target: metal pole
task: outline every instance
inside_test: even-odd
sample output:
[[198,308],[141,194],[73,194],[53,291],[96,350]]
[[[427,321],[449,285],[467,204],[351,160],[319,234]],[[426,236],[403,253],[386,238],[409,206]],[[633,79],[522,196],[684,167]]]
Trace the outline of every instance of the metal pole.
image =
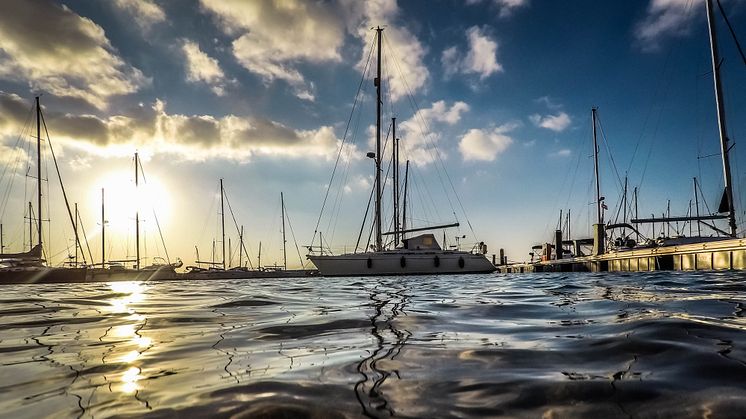
[[3,226],[1,222],[0,225],[0,253],[3,253],[4,249],[3,234]]
[[393,219],[394,229],[394,247],[398,246],[399,238],[398,204],[398,139],[396,139],[396,118],[392,117],[392,156],[393,172],[392,176],[393,180],[393,186],[392,190],[393,198],[393,213],[394,221]]
[[220,187],[221,209],[221,221],[222,243],[221,241],[222,247],[222,265],[224,271],[226,269],[226,265],[225,238],[224,214],[224,197],[223,180],[221,177],[220,182]]
[[33,249],[33,236],[32,229],[33,225],[32,210],[32,205],[31,201],[29,201],[28,205],[29,233],[29,250]]
[[[623,198],[623,222],[626,223],[627,221],[627,203],[628,183],[628,179],[626,175],[625,177],[624,189]],[[626,228],[622,228],[622,233],[626,238]]]
[[381,217],[381,127],[381,52],[382,28],[377,27],[377,76],[375,80],[377,102],[376,105],[376,152],[375,159],[376,181],[375,220],[376,227],[375,231],[376,251],[383,251]]
[[239,266],[243,267],[242,261],[243,247],[243,226],[241,226],[240,230],[239,239],[240,243],[239,252]]
[[731,175],[731,170],[729,160],[729,139],[727,133],[721,82],[720,75],[720,61],[716,37],[716,31],[712,4],[712,0],[706,0],[707,13],[711,52],[713,75],[713,79],[715,90],[716,107],[717,111],[722,161],[723,165],[725,193],[728,201],[728,221],[730,229],[730,235],[736,237],[737,233]]
[[260,240],[259,245],[258,262],[258,268],[262,269],[261,268],[261,257],[262,243]]
[[[699,210],[698,197],[698,193],[697,180],[695,176],[693,179],[694,186],[695,202],[696,216],[699,217],[700,215]],[[701,237],[701,226],[699,220],[697,220],[697,225],[698,237]]]
[[285,220],[285,215],[284,196],[282,192],[281,193],[281,202],[282,222],[282,226],[283,248],[283,265],[285,270],[287,270],[287,266],[286,243]]
[[[404,191],[403,196],[402,219],[402,231],[406,231],[407,227],[407,206],[408,184],[408,175],[409,161],[407,161],[405,167],[405,174]],[[402,242],[404,239],[404,233],[402,233]]]
[[76,241],[74,245],[75,247],[75,265],[77,268],[78,262],[78,242],[77,237],[78,239],[78,217],[79,219],[78,205],[79,204],[75,203],[74,206],[75,215],[74,226]]
[[103,269],[105,266],[105,222],[106,224],[105,217],[105,202],[104,187],[101,190],[101,199],[102,197],[101,206],[101,219],[102,233],[101,237],[102,247],[102,261],[101,265]]
[[[638,215],[638,191],[637,187],[634,187],[633,193],[634,197],[635,207],[635,218],[639,218]],[[640,238],[639,230],[636,227],[636,241],[639,242]]]
[[594,166],[596,189],[597,213],[597,224],[603,224],[602,211],[602,205],[600,193],[600,185],[599,172],[598,157],[599,151],[597,142],[596,121],[596,116],[597,108],[593,107],[592,110],[592,129],[593,135],[594,157]]
[[38,192],[37,196],[38,202],[37,201],[38,209],[38,244],[42,246],[42,188],[41,165],[41,136],[40,132],[41,122],[41,114],[39,96],[36,96],[35,101],[36,99],[37,128],[37,186]]
[[135,267],[138,271],[140,268],[140,253],[139,230],[139,204],[140,198],[138,193],[139,179],[138,158],[138,154],[136,151],[135,156],[135,175],[136,197],[137,195],[136,204],[136,263]]
[[[669,237],[670,237],[670,221],[666,222],[666,236]],[[667,200],[667,216],[669,219],[671,215],[670,212],[670,200],[671,199]]]

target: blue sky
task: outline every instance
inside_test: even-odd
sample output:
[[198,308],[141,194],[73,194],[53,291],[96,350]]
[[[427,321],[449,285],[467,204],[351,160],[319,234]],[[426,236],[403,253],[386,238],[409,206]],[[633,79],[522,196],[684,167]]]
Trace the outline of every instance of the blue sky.
[[[223,177],[238,223],[245,225],[245,235],[254,264],[260,240],[265,264],[281,261],[279,191],[283,191],[299,245],[310,243],[374,32],[369,27],[385,24],[386,118],[397,117],[404,158],[412,159],[411,210],[414,225],[460,221],[463,227],[445,233],[450,245],[456,235],[467,235],[462,243],[484,240],[493,252],[503,246],[512,260],[526,260],[530,245],[549,240],[560,210],[571,209],[573,235],[587,235],[593,214],[590,107],[597,106],[606,141],[602,145],[602,188],[612,212],[620,200],[619,180],[628,174],[630,187],[640,188],[640,215],[664,212],[669,198],[673,214],[685,214],[692,196],[692,177],[699,176],[709,208],[717,207],[722,181],[715,116],[704,0],[646,0],[621,2],[512,0],[374,1],[190,1],[118,0],[109,2],[74,1],[48,2],[5,1],[0,24],[0,133],[3,167],[11,167],[13,188],[0,207],[6,246],[20,250],[24,241],[23,211],[34,186],[24,188],[27,165],[10,164],[26,154],[28,136],[17,142],[35,94],[40,93],[70,199],[78,203],[95,259],[101,253],[97,238],[101,187],[106,188],[111,236],[106,250],[116,259],[133,255],[132,154],[139,150],[151,191],[142,206],[149,257],[162,255],[151,207],[155,207],[170,254],[192,263],[197,245],[202,259],[211,257],[213,239],[217,239],[217,181]],[[355,244],[371,185],[372,163],[363,156],[371,149],[374,91],[369,76],[343,152],[342,166],[331,186],[331,209],[325,212],[320,228],[336,250],[350,250]],[[739,222],[743,220],[744,157],[739,141],[746,131],[746,71],[722,18],[718,18],[729,132],[735,143],[733,162]],[[71,234],[54,176],[50,177],[50,254],[55,262],[67,255]],[[742,43],[746,32],[746,3],[724,0],[723,7]],[[238,240],[234,229],[228,229],[233,249]],[[6,174],[0,187],[5,191],[11,177]],[[299,265],[295,249],[289,264]]]

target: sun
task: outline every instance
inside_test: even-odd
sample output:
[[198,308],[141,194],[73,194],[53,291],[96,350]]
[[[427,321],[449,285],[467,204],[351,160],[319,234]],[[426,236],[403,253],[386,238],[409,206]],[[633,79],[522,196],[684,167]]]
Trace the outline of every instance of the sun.
[[[90,200],[93,207],[101,208],[102,200],[107,232],[120,235],[124,235],[134,232],[136,214],[139,218],[141,234],[145,232],[157,232],[156,216],[161,228],[168,224],[171,214],[171,199],[169,191],[157,177],[148,176],[146,180],[140,178],[136,187],[133,173],[122,171],[116,171],[103,176],[92,188]],[[101,221],[99,216],[99,226]]]

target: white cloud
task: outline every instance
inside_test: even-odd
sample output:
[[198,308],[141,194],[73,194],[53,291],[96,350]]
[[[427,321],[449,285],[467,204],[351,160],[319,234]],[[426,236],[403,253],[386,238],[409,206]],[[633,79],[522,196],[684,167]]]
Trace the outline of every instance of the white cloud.
[[548,108],[553,110],[557,110],[563,108],[562,104],[555,102],[555,100],[549,96],[543,96],[536,99],[535,100],[536,103],[542,104],[546,106]]
[[410,159],[412,163],[421,166],[435,162],[439,153],[441,158],[445,158],[445,153],[437,148],[441,137],[440,131],[435,129],[437,124],[443,124],[451,126],[457,124],[461,119],[461,115],[470,109],[466,103],[460,101],[453,103],[450,107],[442,100],[433,103],[429,108],[421,109],[409,119],[397,124],[397,135],[401,140],[400,144],[402,159]]
[[[219,117],[208,115],[188,115],[168,113],[164,102],[158,100],[151,106],[139,106],[124,113],[103,118],[91,115],[73,115],[47,110],[45,115],[50,134],[56,144],[75,149],[89,155],[129,155],[135,148],[154,154],[171,154],[187,160],[200,161],[214,159],[245,161],[255,156],[274,156],[294,158],[332,159],[340,143],[332,127],[324,126],[309,130],[296,130],[274,121],[257,117],[230,115]],[[30,104],[15,94],[0,93],[0,135],[17,135],[25,123]]]
[[652,51],[656,50],[660,47],[660,43],[664,38],[674,36],[681,36],[689,33],[691,26],[691,22],[696,13],[692,13],[692,9],[695,5],[699,6],[701,2],[689,0],[651,0],[648,6],[646,15],[644,19],[636,25],[635,34],[641,48],[645,51]]
[[[408,30],[406,20],[400,19],[400,11],[395,0],[373,0],[364,2],[350,1],[343,1],[347,9],[348,28],[360,39],[361,57],[357,67],[362,70],[368,55],[372,37],[375,32],[371,30],[371,26],[380,26],[385,28],[383,34],[384,40],[383,47],[385,62],[384,74],[388,83],[392,100],[396,101],[407,96],[409,93],[414,94],[425,87],[429,76],[429,72],[423,61],[428,49]],[[375,61],[370,69],[375,72]]]
[[151,0],[115,0],[114,3],[118,8],[128,13],[134,17],[136,23],[143,29],[149,29],[155,24],[165,21],[166,16],[161,7],[156,4]]
[[6,0],[3,4],[3,11],[0,15],[0,76],[12,80],[27,82],[32,89],[46,92],[59,96],[82,99],[98,108],[106,108],[109,97],[133,93],[150,81],[139,70],[125,63],[112,46],[101,27],[89,19],[78,15],[65,6],[49,1]]
[[571,155],[572,153],[570,149],[561,149],[557,151],[548,155],[551,157],[559,158],[563,157],[567,157]]
[[[511,16],[515,9],[527,6],[530,0],[493,0],[493,3],[498,7],[499,11],[499,17],[504,18]],[[472,5],[476,4],[481,3],[482,0],[466,0],[466,5]]]
[[459,54],[458,49],[454,46],[450,47],[443,51],[441,58],[441,62],[444,68],[446,76],[451,76],[457,73],[470,74],[477,74],[482,80],[498,72],[502,72],[503,68],[497,61],[497,50],[498,46],[497,42],[493,39],[482,29],[476,26],[472,26],[466,31],[466,35],[469,46],[468,52],[463,56]]
[[536,126],[558,132],[562,132],[570,126],[572,121],[569,115],[563,111],[555,115],[547,115],[543,116],[536,114],[529,116],[530,121],[534,123]]
[[237,60],[244,68],[258,75],[267,83],[277,80],[283,80],[291,86],[296,95],[306,100],[312,97],[297,64],[304,62],[314,63],[337,62],[341,59],[339,52],[344,40],[344,29],[343,20],[334,4],[299,0],[286,0],[282,1],[262,0],[247,1],[235,0],[200,0],[202,8],[214,15],[225,33],[236,37],[232,45],[232,51]]
[[504,152],[514,141],[508,134],[519,125],[515,123],[507,123],[491,130],[473,129],[469,130],[459,141],[459,150],[464,161],[494,161],[498,155]]
[[209,57],[207,54],[200,50],[199,45],[191,41],[185,41],[182,47],[186,60],[187,72],[187,81],[194,83],[204,83],[210,86],[212,91],[219,96],[224,95],[227,81],[223,72],[216,59]]

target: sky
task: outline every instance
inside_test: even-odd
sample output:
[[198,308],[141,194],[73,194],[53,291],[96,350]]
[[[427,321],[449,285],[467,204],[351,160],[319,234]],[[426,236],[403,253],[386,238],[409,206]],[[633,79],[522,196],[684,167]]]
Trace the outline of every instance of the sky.
[[[601,190],[607,204],[606,220],[614,220],[621,203],[625,175],[629,186],[628,210],[633,212],[632,189],[638,188],[637,210],[640,216],[688,213],[696,176],[701,186],[700,212],[715,212],[723,185],[704,0],[632,0],[623,2],[524,0],[449,0],[425,1],[179,0],[45,1],[5,0],[0,15],[0,214],[5,252],[28,249],[27,202],[35,196],[35,124],[31,107],[38,94],[70,206],[77,202],[86,257],[101,262],[101,196],[104,189],[107,260],[126,260],[134,257],[134,212],[140,211],[144,264],[166,257],[185,261],[221,259],[219,181],[224,179],[227,259],[237,266],[240,225],[252,266],[256,266],[261,241],[263,265],[282,263],[280,192],[286,201],[289,268],[305,264],[306,247],[322,233],[324,244],[336,252],[353,251],[360,235],[364,244],[370,232],[370,214],[361,230],[373,182],[373,162],[364,155],[375,148],[375,63],[368,63],[376,26],[383,27],[383,139],[390,139],[391,119],[396,117],[403,176],[405,159],[410,161],[407,223],[414,227],[459,221],[459,228],[434,231],[439,240],[466,249],[483,240],[492,254],[504,247],[510,261],[527,260],[532,245],[551,240],[561,214],[569,213],[572,238],[588,236],[595,217],[592,149],[591,108],[598,107]],[[719,11],[716,15],[729,137],[735,144],[731,152],[739,234],[744,234],[746,162],[739,140],[746,134],[746,67]],[[57,265],[74,253],[73,232],[49,150],[45,141],[43,225],[48,260]],[[740,42],[746,42],[746,1],[722,0],[722,7]],[[384,184],[384,230],[391,228],[391,182]],[[134,188],[134,152],[142,159],[138,190]],[[383,163],[383,173],[389,173],[390,145]],[[679,233],[689,235],[689,228],[679,224]]]

